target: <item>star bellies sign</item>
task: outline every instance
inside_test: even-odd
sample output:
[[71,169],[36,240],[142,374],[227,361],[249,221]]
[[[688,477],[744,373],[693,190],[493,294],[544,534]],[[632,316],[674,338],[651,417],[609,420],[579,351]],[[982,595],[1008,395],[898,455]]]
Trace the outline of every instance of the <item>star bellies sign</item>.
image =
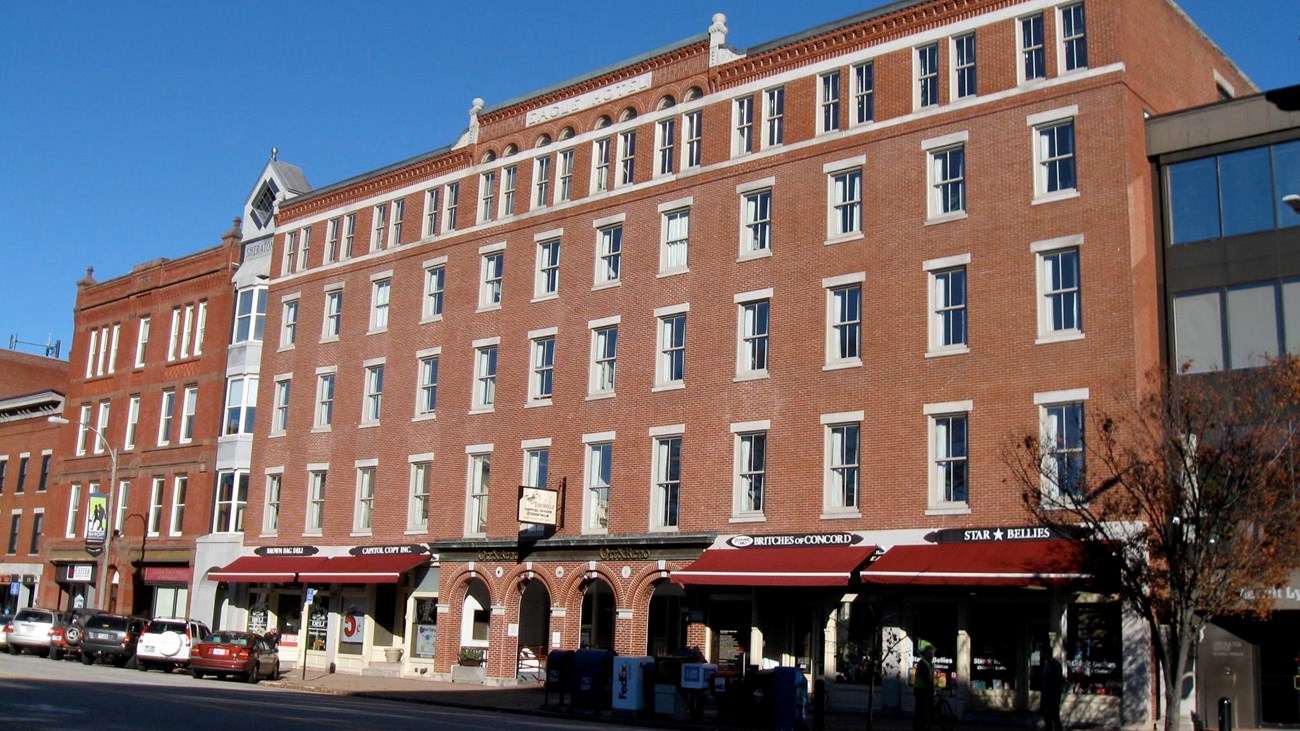
[[1058,528],[1043,526],[998,526],[1000,527],[942,529],[925,535],[925,540],[932,543],[957,543],[1068,539],[1075,537]]

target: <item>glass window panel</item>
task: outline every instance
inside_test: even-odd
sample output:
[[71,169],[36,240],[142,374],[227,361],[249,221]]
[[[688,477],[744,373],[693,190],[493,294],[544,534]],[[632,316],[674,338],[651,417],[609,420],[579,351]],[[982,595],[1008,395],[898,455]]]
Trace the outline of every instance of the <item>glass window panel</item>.
[[1268,148],[1258,148],[1222,155],[1219,159],[1219,169],[1223,216],[1223,236],[1230,236],[1272,229],[1274,222],[1274,215],[1271,186],[1271,174]]
[[1175,296],[1174,301],[1175,345],[1175,367],[1181,367],[1190,361],[1188,373],[1198,373],[1222,369],[1223,362],[1220,292],[1214,291]]
[[1287,195],[1300,195],[1300,139],[1272,146],[1275,203],[1277,211],[1277,228],[1285,228],[1300,225],[1300,213],[1281,201]]
[[1231,369],[1263,365],[1268,358],[1277,356],[1278,350],[1277,308],[1274,284],[1260,285],[1229,289],[1227,293],[1229,360]]
[[1178,244],[1215,238],[1220,236],[1220,225],[1217,183],[1217,167],[1213,157],[1176,164],[1168,168],[1168,179],[1173,236],[1173,243]]
[[1284,346],[1288,353],[1300,354],[1300,280],[1293,280],[1282,283],[1282,296],[1284,335]]

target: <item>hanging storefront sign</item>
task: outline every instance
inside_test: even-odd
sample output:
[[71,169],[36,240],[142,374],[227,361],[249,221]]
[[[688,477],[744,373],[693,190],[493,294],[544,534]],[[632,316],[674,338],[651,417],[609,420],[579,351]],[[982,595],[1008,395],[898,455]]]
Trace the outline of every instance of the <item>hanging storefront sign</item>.
[[88,552],[96,553],[102,551],[107,539],[107,526],[108,494],[95,492],[89,495],[88,507],[85,528],[85,545]]
[[93,564],[84,563],[82,564],[67,564],[60,567],[58,581],[69,583],[90,583],[92,579],[95,567]]
[[518,505],[518,521],[524,523],[555,526],[559,524],[559,491],[527,486],[520,486],[520,495]]

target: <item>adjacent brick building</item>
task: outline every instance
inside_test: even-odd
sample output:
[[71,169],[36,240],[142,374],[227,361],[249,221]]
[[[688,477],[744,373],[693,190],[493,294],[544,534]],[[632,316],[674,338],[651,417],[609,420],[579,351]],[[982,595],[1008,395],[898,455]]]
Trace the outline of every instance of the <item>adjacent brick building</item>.
[[[1142,630],[1059,555],[1057,543],[1031,529],[1001,450],[1018,433],[1042,429],[1059,477],[1042,491],[1068,490],[1082,463],[1089,405],[1132,396],[1161,357],[1151,174],[1143,118],[1251,90],[1250,83],[1170,1],[934,0],[902,2],[744,50],[727,47],[722,16],[703,34],[500,105],[472,104],[469,128],[453,145],[283,201],[278,210],[245,529],[245,556],[194,578],[228,585],[226,624],[279,627],[309,665],[359,672],[404,649],[401,671],[454,674],[463,648],[486,651],[488,679],[513,681],[521,653],[595,646],[638,655],[696,649],[719,664],[797,665],[830,682],[833,705],[860,708],[873,681],[885,705],[910,709],[902,675],[921,639],[933,643],[963,711],[1029,711],[1045,651],[1061,653],[1073,673],[1066,713],[1112,725],[1149,723],[1151,678]],[[521,485],[537,503],[558,502],[558,526],[520,522]],[[884,650],[891,670],[883,680],[862,674],[862,656]]]

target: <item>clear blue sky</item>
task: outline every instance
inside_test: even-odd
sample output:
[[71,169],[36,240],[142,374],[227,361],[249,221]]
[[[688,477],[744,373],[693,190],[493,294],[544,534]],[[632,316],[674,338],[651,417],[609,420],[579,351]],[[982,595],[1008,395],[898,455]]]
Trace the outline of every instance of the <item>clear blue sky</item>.
[[[727,14],[731,46],[747,47],[884,4],[879,0],[704,0],[512,2],[377,2],[224,0],[217,2],[10,0],[0,3],[0,248],[0,348],[14,335],[24,341],[62,340],[64,359],[70,349],[77,281],[91,265],[100,281],[124,274],[135,264],[158,257],[174,257],[215,245],[236,215],[274,145],[283,159],[301,167],[314,187],[327,184],[451,143],[465,126],[471,99],[481,96],[490,105],[705,31],[715,11]],[[1185,11],[1263,90],[1300,83],[1300,0],[1180,0]]]

